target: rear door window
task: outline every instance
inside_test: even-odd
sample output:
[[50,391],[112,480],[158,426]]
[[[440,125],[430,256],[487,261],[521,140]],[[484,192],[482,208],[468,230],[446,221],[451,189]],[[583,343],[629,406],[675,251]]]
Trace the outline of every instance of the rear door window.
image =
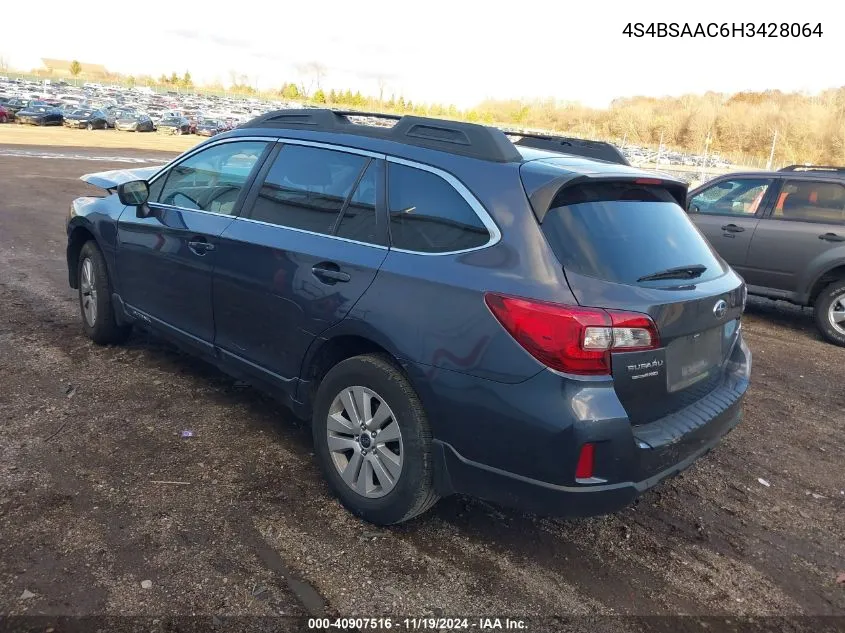
[[835,182],[805,181],[786,181],[783,186],[772,212],[772,218],[784,220],[837,224],[841,225],[845,224],[845,186]]
[[249,217],[262,222],[323,234],[331,234],[347,199],[350,195],[369,159],[360,155],[314,147],[289,144],[282,147],[262,184]]
[[[667,191],[656,187],[624,183],[595,185],[583,185],[569,188],[557,196],[542,223],[542,229],[554,253],[567,271],[616,283],[637,284],[641,277],[675,268],[697,265],[705,267],[704,273],[689,282],[711,280],[725,273],[722,264],[684,211]],[[668,282],[641,282],[662,285]]]
[[382,166],[382,161],[370,161],[370,163],[357,185],[344,211],[337,228],[335,235],[360,242],[381,244],[383,232],[377,213],[377,191],[379,180],[378,173]]

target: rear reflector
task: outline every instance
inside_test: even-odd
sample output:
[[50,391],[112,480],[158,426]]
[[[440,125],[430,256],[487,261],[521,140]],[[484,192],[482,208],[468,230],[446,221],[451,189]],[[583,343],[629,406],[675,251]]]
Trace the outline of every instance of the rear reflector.
[[582,445],[576,467],[575,476],[576,480],[583,479],[592,479],[594,472],[594,450],[595,446],[591,443]]
[[648,315],[596,308],[564,305],[505,296],[493,293],[485,293],[485,301],[491,311],[512,337],[535,358],[550,368],[569,373],[584,375],[608,375],[611,370],[610,355],[612,351],[628,351],[654,349],[660,345],[656,327]]

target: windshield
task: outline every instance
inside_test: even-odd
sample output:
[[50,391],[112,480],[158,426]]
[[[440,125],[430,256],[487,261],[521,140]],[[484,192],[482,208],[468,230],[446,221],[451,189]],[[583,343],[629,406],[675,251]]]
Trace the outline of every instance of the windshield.
[[85,116],[87,117],[92,115],[93,111],[87,110],[77,110],[72,113],[74,117],[75,116]]
[[645,280],[641,278],[676,269],[697,268],[693,283],[720,277],[724,272],[722,264],[680,206],[666,190],[624,183],[613,184],[577,186],[567,190],[554,201],[542,224],[542,229],[552,249],[566,270],[583,275],[617,283],[652,286],[678,285],[680,279],[692,279],[680,272],[670,280]]

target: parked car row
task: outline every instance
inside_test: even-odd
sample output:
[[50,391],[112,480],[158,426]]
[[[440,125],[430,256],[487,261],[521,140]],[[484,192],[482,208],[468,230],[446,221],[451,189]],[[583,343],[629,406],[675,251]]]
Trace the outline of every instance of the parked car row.
[[633,165],[686,166],[703,167],[721,169],[725,169],[731,166],[732,162],[715,153],[706,155],[700,155],[661,148],[657,150],[631,145],[626,145],[621,150],[626,157]]
[[[88,83],[79,88],[64,82],[45,83],[5,79],[0,81],[0,123],[14,121],[19,111],[40,105],[51,110],[48,124],[62,124],[68,120],[67,126],[94,129],[114,129],[124,131],[157,131],[174,134],[198,134],[212,136],[234,128],[255,115],[275,108],[288,107],[287,103],[266,103],[255,100],[209,97],[176,93],[156,94],[148,90]],[[42,117],[31,118],[25,115],[22,121],[41,124]],[[73,122],[85,119],[81,125]],[[82,115],[80,110],[91,114]],[[100,115],[105,117],[105,126]]]

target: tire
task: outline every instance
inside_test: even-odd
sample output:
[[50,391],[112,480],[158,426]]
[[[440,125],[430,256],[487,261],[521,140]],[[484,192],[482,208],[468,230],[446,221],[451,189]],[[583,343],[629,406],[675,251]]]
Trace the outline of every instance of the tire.
[[[79,255],[77,273],[80,314],[84,332],[94,342],[101,345],[121,343],[125,341],[131,332],[131,325],[118,325],[111,297],[112,290],[105,260],[100,250],[94,241],[90,240],[83,245]],[[87,279],[93,273],[93,285]],[[93,311],[89,306],[93,305]]]
[[828,342],[845,347],[845,321],[834,322],[835,312],[845,312],[845,279],[840,279],[831,283],[823,289],[816,299],[814,306],[814,313],[816,324],[822,335]]
[[[344,360],[332,368],[323,379],[316,393],[312,429],[315,451],[320,467],[332,490],[347,509],[369,522],[379,525],[391,525],[408,520],[428,510],[439,498],[434,489],[430,427],[418,396],[404,375],[384,356],[367,354]],[[368,397],[375,413],[370,417],[390,440],[381,443],[368,431],[364,433],[347,412],[340,395],[351,389]],[[331,430],[334,450],[329,446],[329,430]],[[346,484],[342,471],[354,482]],[[379,468],[384,482],[377,483]],[[383,422],[379,413],[386,404]],[[328,423],[330,413],[338,422]],[[398,465],[388,457],[399,458]],[[398,429],[399,440],[395,440]]]
[[90,121],[87,125],[87,130],[92,131],[94,130],[94,127],[92,123]]

